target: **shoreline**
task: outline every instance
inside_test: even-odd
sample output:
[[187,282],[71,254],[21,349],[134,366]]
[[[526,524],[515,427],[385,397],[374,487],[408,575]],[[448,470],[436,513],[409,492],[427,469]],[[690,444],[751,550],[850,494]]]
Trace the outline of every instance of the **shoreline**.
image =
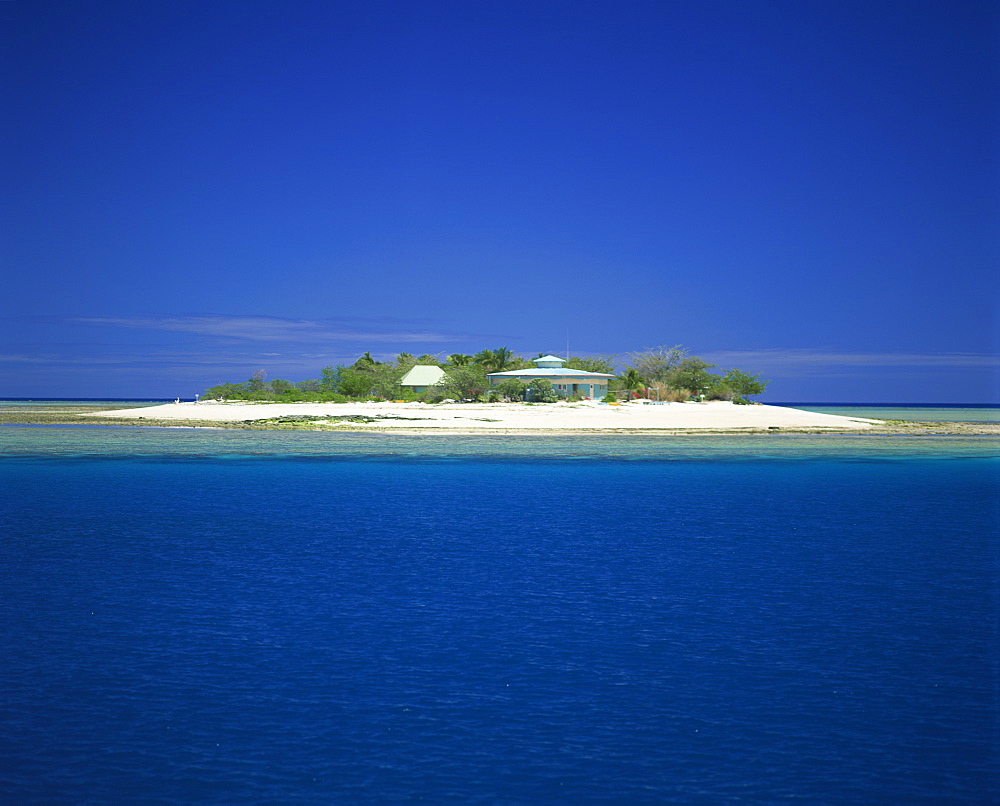
[[777,406],[737,406],[727,403],[650,404],[630,403],[615,407],[593,404],[454,404],[372,403],[341,404],[236,402],[166,404],[96,412],[91,408],[68,406],[56,409],[0,411],[0,425],[76,425],[227,430],[264,430],[326,432],[342,431],[451,436],[471,435],[520,436],[616,435],[623,436],[720,436],[778,434],[1000,436],[1000,424],[986,423],[888,421],[824,414]]

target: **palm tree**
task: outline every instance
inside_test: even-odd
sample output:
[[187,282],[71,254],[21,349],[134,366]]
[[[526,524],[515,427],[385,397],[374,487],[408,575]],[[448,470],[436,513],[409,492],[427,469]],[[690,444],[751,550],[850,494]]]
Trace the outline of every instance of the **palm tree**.
[[618,379],[629,398],[637,390],[644,387],[646,382],[639,374],[635,368],[629,367]]
[[473,362],[473,358],[471,355],[463,354],[451,354],[447,360],[448,364],[454,367],[467,366]]
[[477,364],[483,367],[486,372],[490,372],[494,371],[496,360],[494,351],[487,349],[482,350],[473,357],[473,363]]
[[479,364],[488,372],[501,372],[518,364],[519,360],[508,347],[500,347],[495,350],[484,350],[477,354],[474,358],[475,363]]
[[357,359],[353,366],[356,368],[362,368],[374,366],[378,363],[369,352],[365,352],[362,356]]

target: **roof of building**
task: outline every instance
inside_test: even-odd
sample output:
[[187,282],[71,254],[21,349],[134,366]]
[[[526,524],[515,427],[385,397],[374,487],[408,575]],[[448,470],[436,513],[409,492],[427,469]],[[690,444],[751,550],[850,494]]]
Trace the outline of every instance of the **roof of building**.
[[441,367],[434,365],[415,365],[406,373],[400,381],[400,385],[409,386],[430,386],[435,384],[442,380],[447,375]]
[[541,356],[531,360],[534,362],[556,362],[565,363],[567,359],[562,358],[550,354],[545,356]]
[[544,377],[577,378],[588,380],[594,380],[614,378],[615,374],[598,373],[575,369],[559,368],[533,368],[492,373],[488,373],[487,378],[535,378]]

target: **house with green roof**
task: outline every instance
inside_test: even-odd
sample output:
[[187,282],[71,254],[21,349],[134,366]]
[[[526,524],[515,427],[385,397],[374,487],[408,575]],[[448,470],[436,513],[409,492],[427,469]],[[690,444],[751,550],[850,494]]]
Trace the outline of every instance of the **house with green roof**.
[[416,393],[423,393],[428,387],[433,386],[443,381],[447,376],[441,367],[434,365],[415,365],[399,380],[400,385]]
[[510,378],[518,379],[527,384],[536,379],[542,378],[550,381],[555,392],[561,396],[567,397],[577,394],[593,399],[604,396],[608,390],[608,381],[616,376],[612,374],[591,372],[577,369],[568,369],[563,366],[566,360],[553,355],[547,355],[532,360],[536,368],[490,373],[486,376],[492,386]]

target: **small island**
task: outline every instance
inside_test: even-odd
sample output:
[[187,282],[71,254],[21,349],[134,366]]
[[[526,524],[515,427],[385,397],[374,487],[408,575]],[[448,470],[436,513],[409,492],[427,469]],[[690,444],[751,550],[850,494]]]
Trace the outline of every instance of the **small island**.
[[325,367],[318,379],[295,382],[282,379],[268,381],[263,370],[243,383],[225,383],[208,389],[199,402],[104,412],[98,415],[118,422],[311,431],[358,430],[416,431],[443,434],[562,434],[571,432],[646,434],[794,432],[863,432],[886,426],[884,422],[753,403],[750,398],[763,392],[767,384],[760,376],[733,368],[722,374],[712,373],[713,365],[677,346],[656,347],[628,355],[628,365],[618,370],[615,355],[561,357],[542,353],[528,361],[505,347],[481,351],[475,355],[453,354],[442,362],[430,355],[399,354],[393,361],[378,361],[367,352],[350,366]]
[[367,352],[349,366],[323,367],[320,378],[302,381],[268,380],[263,370],[241,383],[225,383],[209,388],[197,402],[176,402],[158,405],[134,404],[105,411],[71,404],[0,413],[0,424],[75,424],[187,428],[459,434],[555,435],[586,434],[671,435],[825,433],[879,435],[996,435],[1000,427],[992,423],[912,422],[833,414],[758,403],[751,398],[762,393],[769,382],[737,368],[713,374],[714,366],[677,346],[652,348],[628,355],[627,365],[619,367],[616,356],[599,355],[566,357],[542,353],[528,360],[503,347],[470,355],[454,354],[439,362],[435,356],[403,353],[388,361],[379,361]]

